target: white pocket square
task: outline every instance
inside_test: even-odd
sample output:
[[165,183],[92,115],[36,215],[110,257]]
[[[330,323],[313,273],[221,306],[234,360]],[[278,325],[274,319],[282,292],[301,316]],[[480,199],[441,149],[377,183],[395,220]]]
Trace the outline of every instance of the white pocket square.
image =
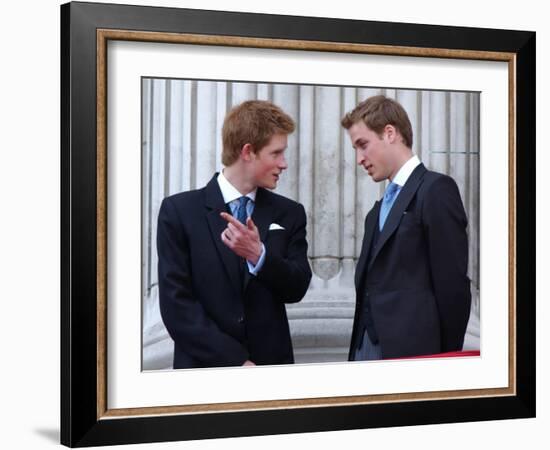
[[269,231],[274,230],[284,230],[284,227],[280,226],[279,224],[273,223],[269,226]]

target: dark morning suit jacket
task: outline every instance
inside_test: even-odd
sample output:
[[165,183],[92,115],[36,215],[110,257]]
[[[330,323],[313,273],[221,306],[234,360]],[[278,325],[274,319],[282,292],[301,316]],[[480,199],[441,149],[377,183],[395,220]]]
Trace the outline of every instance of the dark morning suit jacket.
[[[220,211],[230,212],[225,204],[215,174],[205,188],[173,195],[164,199],[159,212],[157,234],[159,293],[161,316],[174,344],[174,368],[191,368],[242,365],[248,359],[257,364],[286,364],[294,362],[285,304],[300,301],[305,294],[311,278],[311,272],[307,258],[306,217],[303,205],[259,187],[252,218],[258,228],[266,253],[264,264],[256,277],[250,275],[243,259],[234,254],[221,240],[221,234],[228,223],[220,217]],[[269,230],[270,224],[277,224],[285,229]]]
[[357,301],[349,357],[352,359],[366,329],[372,342],[380,345],[382,358],[394,358],[461,350],[469,317],[471,300],[470,281],[467,276],[468,254],[467,219],[456,183],[448,176],[427,170],[421,163],[414,170],[401,190],[394,203],[383,228],[377,236],[380,205],[379,200],[367,215],[362,250],[356,268],[355,282]]

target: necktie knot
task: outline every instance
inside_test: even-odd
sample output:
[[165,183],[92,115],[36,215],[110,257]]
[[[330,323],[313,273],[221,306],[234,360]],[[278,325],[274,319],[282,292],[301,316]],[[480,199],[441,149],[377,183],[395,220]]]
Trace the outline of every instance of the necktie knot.
[[246,224],[247,214],[247,205],[250,200],[250,198],[246,196],[243,196],[239,198],[239,203],[237,211],[237,218],[241,223]]

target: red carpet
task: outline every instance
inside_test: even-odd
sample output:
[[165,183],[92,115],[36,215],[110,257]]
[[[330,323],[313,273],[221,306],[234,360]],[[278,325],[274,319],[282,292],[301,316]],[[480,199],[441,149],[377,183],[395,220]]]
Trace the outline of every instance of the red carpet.
[[467,357],[480,356],[480,350],[472,350],[470,351],[464,351],[450,352],[434,354],[416,356],[412,356],[400,358],[395,359],[408,359],[431,358],[437,358],[460,357]]

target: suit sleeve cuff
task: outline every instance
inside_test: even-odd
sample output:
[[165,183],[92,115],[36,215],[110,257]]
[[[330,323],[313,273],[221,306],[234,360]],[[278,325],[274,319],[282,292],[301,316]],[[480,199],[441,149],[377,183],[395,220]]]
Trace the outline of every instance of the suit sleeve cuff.
[[250,274],[256,276],[263,266],[263,265],[265,261],[266,250],[264,245],[262,242],[262,252],[258,261],[256,265],[254,265],[249,261],[247,260],[248,269]]

